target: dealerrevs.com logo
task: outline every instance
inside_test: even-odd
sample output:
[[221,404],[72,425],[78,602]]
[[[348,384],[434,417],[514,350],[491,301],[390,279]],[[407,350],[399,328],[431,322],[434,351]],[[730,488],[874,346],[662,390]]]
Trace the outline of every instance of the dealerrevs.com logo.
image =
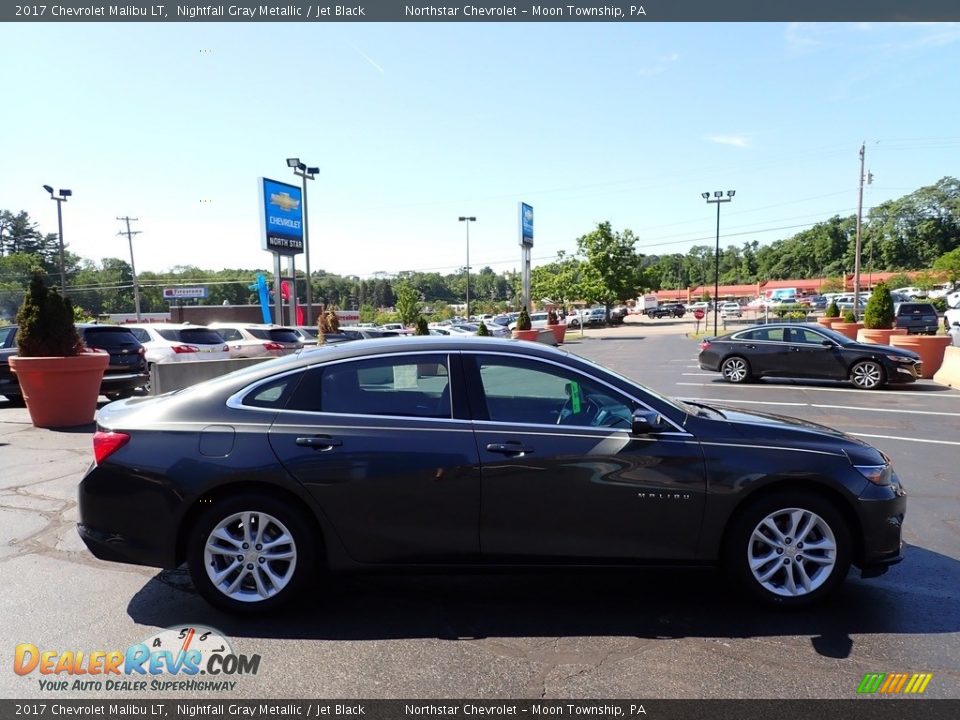
[[933,676],[933,673],[866,673],[855,692],[859,694],[871,694],[890,695],[903,694],[908,695],[924,693]]
[[237,684],[235,677],[258,674],[261,656],[235,653],[229,640],[216,629],[199,625],[185,625],[165,629],[124,650],[63,650],[42,649],[32,643],[20,643],[15,647],[14,672],[21,676],[37,675],[40,691],[233,691]]

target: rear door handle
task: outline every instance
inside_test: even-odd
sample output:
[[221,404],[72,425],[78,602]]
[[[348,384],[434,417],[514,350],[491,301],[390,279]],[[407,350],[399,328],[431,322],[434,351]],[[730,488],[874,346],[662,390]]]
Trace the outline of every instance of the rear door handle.
[[513,456],[518,456],[533,452],[533,448],[529,448],[515,441],[504,443],[491,443],[486,445],[486,449],[490,452]]
[[329,450],[333,448],[342,446],[342,441],[338,439],[327,436],[313,436],[311,437],[298,437],[295,441],[296,445],[303,447],[308,447],[317,450]]

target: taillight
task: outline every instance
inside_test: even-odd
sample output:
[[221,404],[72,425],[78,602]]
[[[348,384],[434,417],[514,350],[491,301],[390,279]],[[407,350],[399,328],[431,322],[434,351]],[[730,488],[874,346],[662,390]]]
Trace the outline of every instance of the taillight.
[[700,341],[699,348],[701,352],[708,350],[711,346],[711,343],[707,340]]
[[190,353],[194,353],[199,352],[199,348],[189,345],[176,345],[172,347],[173,351],[177,354]]
[[264,348],[270,351],[285,350],[284,346],[280,343],[274,342],[267,342],[263,344]]
[[228,345],[224,345],[222,348],[222,351],[225,352],[229,352],[229,347]]
[[128,434],[117,432],[111,432],[96,431],[93,437],[93,445],[95,460],[96,464],[100,464],[129,441],[130,437]]
[[138,354],[140,355],[144,355],[145,353],[145,349],[141,346],[138,350]]

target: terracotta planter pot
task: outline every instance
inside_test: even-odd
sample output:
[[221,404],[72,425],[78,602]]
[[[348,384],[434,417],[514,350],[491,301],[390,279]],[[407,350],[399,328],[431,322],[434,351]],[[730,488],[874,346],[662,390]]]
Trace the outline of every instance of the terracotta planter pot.
[[859,322],[851,323],[844,322],[842,321],[832,325],[832,329],[844,335],[852,340],[856,340],[858,332],[863,328],[863,323]]
[[952,341],[951,336],[903,335],[901,336],[892,336],[889,343],[893,346],[914,351],[919,355],[923,364],[921,378],[931,379],[940,368],[943,362],[946,347],[950,345]]
[[549,328],[553,331],[557,344],[561,344],[564,342],[566,330],[566,324],[557,324],[555,325],[550,325]]
[[26,357],[14,356],[10,358],[11,369],[16,372],[33,425],[37,427],[68,427],[92,423],[94,419],[102,376],[109,362],[109,354],[105,352],[89,352],[72,357]]
[[530,341],[536,341],[540,330],[532,329],[530,330],[512,330],[512,336],[514,339],[518,339]]
[[890,338],[895,335],[906,335],[908,331],[904,328],[876,329],[863,328],[858,333],[856,338],[858,342],[873,344],[890,345]]
[[843,319],[840,317],[827,317],[823,316],[817,318],[817,322],[823,326],[827,327],[831,327],[839,322],[843,322]]

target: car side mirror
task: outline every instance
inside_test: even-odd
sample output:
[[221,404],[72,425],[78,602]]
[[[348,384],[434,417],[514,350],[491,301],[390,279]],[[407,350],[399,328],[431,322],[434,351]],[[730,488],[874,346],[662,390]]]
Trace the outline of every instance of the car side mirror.
[[663,432],[669,427],[663,420],[660,414],[651,410],[637,409],[633,411],[632,418],[631,433],[635,435],[645,435]]
[[823,339],[820,344],[825,347],[832,347],[834,346],[834,342],[828,339]]

